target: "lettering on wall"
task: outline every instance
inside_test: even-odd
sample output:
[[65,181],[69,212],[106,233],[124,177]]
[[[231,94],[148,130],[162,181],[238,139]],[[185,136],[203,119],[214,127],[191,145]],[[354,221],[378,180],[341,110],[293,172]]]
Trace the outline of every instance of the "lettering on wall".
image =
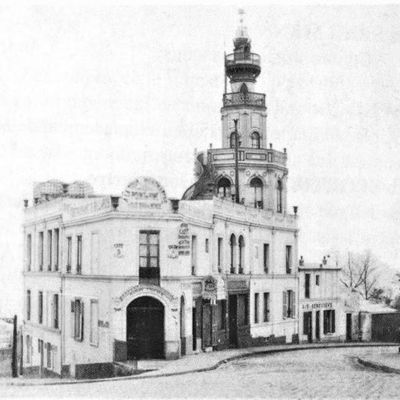
[[178,255],[183,256],[191,255],[190,254],[190,241],[189,228],[187,223],[181,223],[179,228],[178,235]]
[[158,181],[150,177],[140,177],[129,183],[122,195],[122,200],[131,207],[142,209],[160,209],[163,203],[167,202],[166,194],[164,189]]
[[124,244],[122,243],[115,243],[114,246],[114,257],[119,258],[123,258],[124,256]]
[[329,309],[333,308],[333,306],[332,302],[324,302],[320,303],[310,303],[302,304],[302,309],[305,310],[322,309],[320,308]]

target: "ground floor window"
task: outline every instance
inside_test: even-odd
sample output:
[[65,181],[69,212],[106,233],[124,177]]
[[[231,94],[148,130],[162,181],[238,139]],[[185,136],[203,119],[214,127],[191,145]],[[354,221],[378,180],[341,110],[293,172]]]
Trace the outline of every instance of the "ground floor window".
[[258,318],[259,310],[259,293],[255,293],[254,298],[254,322],[255,324],[259,322],[259,316]]
[[47,355],[47,368],[50,369],[52,368],[52,360],[51,347],[51,343],[48,342],[46,345]]
[[217,302],[217,318],[218,330],[225,330],[226,328],[226,300],[220,300],[218,301]]
[[29,365],[32,361],[32,337],[29,335],[27,335],[26,338],[26,361]]
[[249,321],[248,314],[248,295],[246,294],[240,294],[239,296],[238,294],[237,310],[238,326],[243,326],[248,325],[248,319]]
[[83,341],[84,323],[84,305],[81,299],[76,299],[71,302],[71,317],[72,335],[75,340],[79,341]]
[[269,322],[270,320],[270,294],[268,293],[264,293],[264,322]]
[[98,344],[98,301],[96,300],[91,300],[90,305],[90,343],[93,345],[97,346]]
[[283,292],[283,317],[284,319],[289,318],[295,318],[296,316],[295,301],[295,292],[291,290],[288,290]]
[[335,332],[335,310],[324,310],[323,316],[324,320],[324,334],[333,333]]

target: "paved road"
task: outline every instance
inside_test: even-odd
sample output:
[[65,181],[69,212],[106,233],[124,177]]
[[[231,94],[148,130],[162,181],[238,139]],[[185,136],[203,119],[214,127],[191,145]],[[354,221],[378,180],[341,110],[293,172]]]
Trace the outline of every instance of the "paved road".
[[141,398],[145,397],[168,398],[185,398],[189,397],[204,398],[242,398],[247,397],[270,398],[328,398],[333,399],[350,398],[375,399],[400,398],[400,375],[381,372],[360,366],[354,361],[355,356],[374,352],[395,352],[398,348],[353,348],[298,351],[243,359],[227,364],[214,371],[162,378],[55,386],[27,387],[0,387],[0,397],[44,397],[59,398],[70,397]]

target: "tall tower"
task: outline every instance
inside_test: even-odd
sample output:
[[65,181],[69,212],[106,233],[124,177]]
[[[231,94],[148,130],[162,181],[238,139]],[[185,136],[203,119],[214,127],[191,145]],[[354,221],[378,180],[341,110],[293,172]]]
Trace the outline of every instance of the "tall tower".
[[[198,179],[194,184],[187,189],[183,196],[184,200],[209,199],[216,196],[233,202],[235,196],[237,183],[239,188],[240,203],[252,207],[270,210],[279,213],[285,213],[287,208],[286,201],[288,171],[286,166],[287,160],[286,148],[283,152],[274,150],[271,143],[267,149],[267,135],[266,124],[267,114],[265,102],[265,94],[256,91],[256,81],[261,72],[261,60],[259,55],[251,52],[251,41],[243,21],[244,11],[239,11],[240,21],[233,42],[233,53],[225,55],[225,92],[223,96],[223,105],[221,109],[222,131],[222,148],[211,148],[206,151],[196,154],[195,165],[195,174]],[[235,119],[237,123],[238,147],[236,150],[236,142]],[[226,92],[227,84],[229,79],[230,92]],[[238,174],[238,183],[234,178]]]

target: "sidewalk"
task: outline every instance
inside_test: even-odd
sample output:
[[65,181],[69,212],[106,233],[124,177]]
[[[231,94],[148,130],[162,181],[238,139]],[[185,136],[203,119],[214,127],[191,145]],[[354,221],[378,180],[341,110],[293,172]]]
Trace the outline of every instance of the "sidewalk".
[[400,357],[399,346],[389,352],[385,352],[380,354],[374,354],[366,355],[362,357],[358,357],[358,362],[365,366],[380,370],[385,372],[394,373],[400,374]]
[[[215,369],[227,362],[237,359],[254,355],[282,352],[315,349],[346,347],[384,347],[397,346],[390,354],[398,351],[399,343],[365,343],[356,342],[352,343],[319,343],[290,345],[292,344],[256,347],[218,351],[189,355],[177,360],[168,361],[164,360],[138,360],[138,369],[153,369],[150,371],[136,375],[101,379],[80,380],[70,379],[49,379],[32,378],[30,379],[22,377],[18,378],[0,378],[0,385],[12,385],[21,386],[44,385],[71,384],[87,383],[109,381],[140,379],[145,379],[207,371]],[[399,363],[399,373],[400,371],[400,361]]]

